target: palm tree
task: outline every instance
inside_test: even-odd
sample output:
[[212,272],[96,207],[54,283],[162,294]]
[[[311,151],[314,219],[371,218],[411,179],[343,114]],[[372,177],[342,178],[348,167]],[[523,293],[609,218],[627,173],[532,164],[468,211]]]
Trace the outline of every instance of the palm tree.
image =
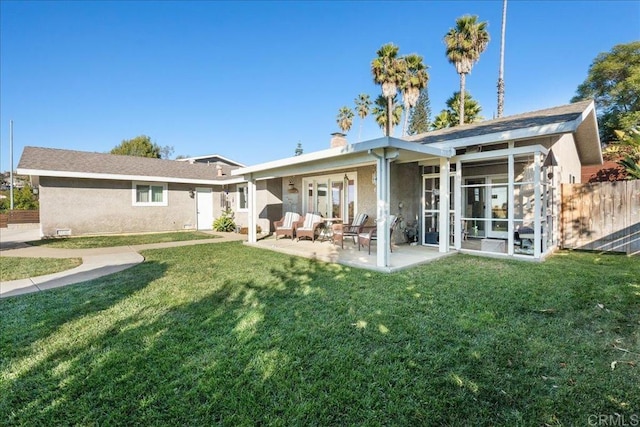
[[392,136],[386,133],[390,128],[400,123],[402,112],[402,106],[397,103],[397,95],[394,95],[391,99],[391,126],[388,126],[388,119],[389,115],[387,114],[389,106],[387,99],[382,94],[376,98],[375,105],[372,110],[372,114],[374,115],[376,122],[380,127],[382,129],[385,136]]
[[503,0],[502,24],[501,31],[501,39],[500,58],[499,75],[497,87],[498,89],[497,116],[499,118],[503,116],[504,106],[504,58],[505,40],[506,22],[507,0]]
[[392,108],[393,98],[397,95],[398,86],[401,82],[400,75],[401,62],[398,57],[399,48],[391,43],[384,45],[376,52],[378,56],[371,62],[371,68],[374,79],[374,83],[382,85],[382,93],[387,102],[386,105],[386,110],[388,118],[386,120],[386,136],[391,136],[392,119],[389,118],[392,116]]
[[[432,127],[434,129],[439,129],[451,127],[459,125],[459,108],[461,100],[460,93],[456,91],[446,102],[447,108],[441,111],[434,119]],[[464,113],[467,118],[469,123],[477,122],[483,119],[480,113],[482,109],[478,102],[467,92],[466,96],[464,99]]]
[[349,108],[345,106],[339,109],[338,115],[336,120],[338,125],[344,133],[348,132],[352,126],[354,115],[353,111]]
[[[477,16],[466,15],[456,19],[456,27],[449,30],[445,36],[444,40],[446,47],[446,55],[450,63],[454,65],[458,74],[460,75],[460,92],[464,98],[466,74],[470,73],[474,63],[478,61],[481,53],[486,49],[489,41],[489,34],[486,29],[487,23],[477,21]],[[461,100],[459,115],[460,125],[464,124],[464,99]]]
[[452,122],[452,127],[459,123],[459,115],[461,102],[464,102],[464,107],[462,110],[464,115],[467,119],[467,123],[472,123],[481,121],[484,118],[480,115],[482,108],[478,102],[467,92],[465,97],[460,95],[460,92],[455,92],[446,102],[446,104],[450,113]]
[[402,70],[400,87],[402,95],[403,104],[405,109],[402,136],[405,136],[407,127],[410,110],[416,105],[422,89],[426,87],[429,77],[422,56],[415,54],[411,54],[401,58],[402,64],[399,68]]
[[434,119],[432,126],[434,130],[446,128],[451,127],[451,119],[450,112],[447,110],[442,110]]
[[360,119],[360,124],[358,137],[358,141],[362,140],[361,139],[361,133],[363,121],[368,115],[370,111],[371,104],[370,95],[362,93],[358,95],[358,96],[355,100],[356,111]]

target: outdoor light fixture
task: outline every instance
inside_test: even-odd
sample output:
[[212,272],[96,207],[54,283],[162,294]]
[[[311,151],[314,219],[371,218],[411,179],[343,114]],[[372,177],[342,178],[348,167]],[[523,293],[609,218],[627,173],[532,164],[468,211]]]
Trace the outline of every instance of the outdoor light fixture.
[[189,196],[190,198],[194,198],[195,194],[195,190],[193,189],[189,189]]
[[288,185],[289,187],[287,191],[290,194],[298,194],[298,189],[295,188],[294,183],[292,179],[290,179]]

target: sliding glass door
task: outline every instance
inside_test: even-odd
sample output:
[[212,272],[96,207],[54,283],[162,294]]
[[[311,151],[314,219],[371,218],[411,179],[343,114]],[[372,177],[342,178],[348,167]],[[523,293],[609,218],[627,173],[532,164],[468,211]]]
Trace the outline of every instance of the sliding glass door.
[[303,187],[306,193],[303,201],[303,208],[304,212],[315,212],[320,214],[326,218],[339,218],[345,222],[349,222],[353,219],[356,206],[356,173],[352,172],[346,174],[322,176],[303,178]]

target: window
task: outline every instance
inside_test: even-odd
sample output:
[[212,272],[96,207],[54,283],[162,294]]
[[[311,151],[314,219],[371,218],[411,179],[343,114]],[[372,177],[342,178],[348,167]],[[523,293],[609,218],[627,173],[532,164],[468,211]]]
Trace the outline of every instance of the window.
[[133,193],[133,199],[132,201],[134,206],[166,206],[168,205],[167,201],[168,191],[166,183],[154,183],[134,182],[132,187]]
[[248,188],[247,184],[241,184],[237,186],[238,196],[237,201],[238,199],[238,203],[237,207],[238,211],[244,211],[248,210]]

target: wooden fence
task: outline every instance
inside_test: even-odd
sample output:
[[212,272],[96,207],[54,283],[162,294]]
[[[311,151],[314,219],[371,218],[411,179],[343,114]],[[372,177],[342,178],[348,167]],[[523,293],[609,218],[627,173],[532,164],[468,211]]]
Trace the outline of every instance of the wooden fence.
[[604,182],[581,184],[563,184],[561,189],[562,203],[562,209],[560,225],[560,245],[565,248],[602,251],[621,252],[632,255],[640,255],[640,180],[630,180],[628,181]]
[[14,210],[4,214],[0,214],[0,228],[7,228],[8,224],[20,224],[39,223],[40,219],[39,210]]

